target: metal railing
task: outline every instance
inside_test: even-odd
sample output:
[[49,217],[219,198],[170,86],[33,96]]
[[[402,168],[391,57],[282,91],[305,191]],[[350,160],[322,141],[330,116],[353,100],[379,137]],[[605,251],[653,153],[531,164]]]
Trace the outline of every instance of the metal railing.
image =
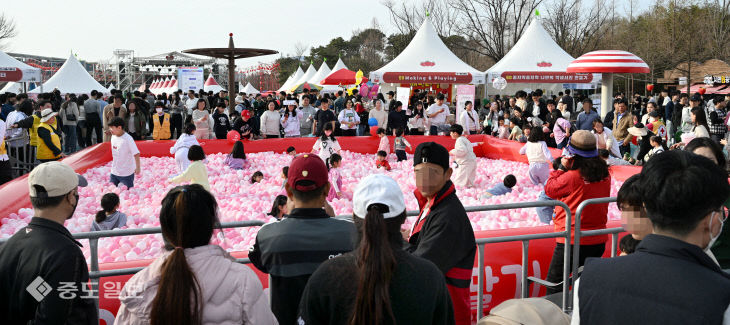
[[7,152],[11,166],[12,173],[12,177],[16,178],[28,173],[37,165],[35,147],[25,144],[24,146],[16,147],[9,146],[11,142],[20,141],[29,141],[29,137],[26,132],[24,135],[5,139]]
[[[161,227],[153,227],[149,228],[123,229],[85,232],[72,234],[76,240],[89,239],[90,257],[90,269],[89,276],[92,288],[92,292],[99,292],[99,281],[92,281],[104,277],[134,274],[142,270],[145,267],[128,268],[100,271],[98,257],[98,242],[100,238],[155,234],[161,234]],[[239,221],[221,223],[220,229],[226,229],[258,226],[262,226],[265,222],[257,220]],[[247,257],[243,259],[237,259],[236,262],[245,264],[251,262]],[[94,302],[97,308],[99,308],[99,296],[94,296]],[[4,244],[8,239],[0,239],[0,245]]]
[[[570,253],[570,246],[571,228],[567,226],[565,231],[559,232],[506,236],[482,238],[476,240],[477,247],[478,273],[477,304],[477,319],[481,319],[483,315],[483,292],[485,252],[485,244],[502,243],[520,241],[522,244],[521,261],[522,265],[521,272],[521,287],[520,294],[521,298],[528,296],[529,289],[528,270],[528,264],[529,240],[565,237],[567,246],[564,255],[563,298],[563,306],[566,306],[568,297],[566,293],[569,285],[568,277]],[[485,206],[467,207],[467,212],[486,211],[527,208],[548,207],[561,207],[566,213],[566,224],[570,224],[572,220],[570,208],[564,203],[560,201],[553,200],[551,201],[542,201],[514,203]]]
[[[576,211],[575,226],[576,231],[574,237],[572,266],[571,269],[573,274],[578,274],[580,255],[580,241],[581,237],[587,237],[611,234],[611,257],[615,257],[617,249],[618,234],[625,231],[622,227],[591,230],[581,230],[581,216],[584,210],[588,205],[613,203],[616,202],[616,197],[608,197],[606,198],[598,198],[586,200],[580,203]],[[572,310],[572,305],[574,292],[570,291],[568,304],[566,306],[564,300],[564,311],[568,312]]]
[[[521,257],[521,283],[520,298],[528,297],[530,281],[542,285],[551,285],[546,281],[528,276],[528,265],[529,241],[533,240],[555,238],[561,237],[566,238],[563,263],[562,300],[563,311],[567,312],[571,310],[572,297],[570,275],[577,274],[578,267],[579,241],[581,236],[594,236],[608,234],[612,234],[612,258],[615,254],[618,234],[624,231],[623,228],[602,229],[576,232],[573,250],[571,250],[571,241],[572,227],[566,227],[566,231],[532,234],[505,236],[476,239],[478,267],[477,312],[478,319],[483,316],[484,307],[483,300],[484,292],[485,246],[488,244],[514,242],[521,242],[522,246]],[[89,275],[92,285],[92,292],[98,292],[99,283],[92,280],[106,277],[135,274],[145,267],[139,267],[99,271],[98,250],[98,242],[100,238],[153,234],[161,234],[161,227],[115,230],[87,232],[73,234],[74,239],[88,239],[90,250],[90,270]],[[570,225],[573,218],[569,207],[561,201],[546,201],[524,202],[482,206],[465,207],[466,212],[475,212],[545,207],[561,207],[566,213],[566,225]],[[615,202],[616,198],[606,198],[590,199],[581,203],[576,211],[575,229],[580,229],[580,216],[587,205]],[[220,229],[226,229],[264,225],[263,221],[241,221],[222,223]],[[250,263],[249,258],[236,259],[236,263]],[[351,219],[352,215],[337,215],[338,219]],[[407,211],[407,216],[417,216],[419,211]],[[570,260],[572,251],[574,258],[571,266]],[[1,246],[8,239],[0,239]],[[94,300],[98,309],[98,295]]]

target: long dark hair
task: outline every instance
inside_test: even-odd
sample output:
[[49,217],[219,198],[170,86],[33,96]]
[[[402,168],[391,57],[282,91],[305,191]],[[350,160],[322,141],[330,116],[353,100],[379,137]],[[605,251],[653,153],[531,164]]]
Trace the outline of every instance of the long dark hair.
[[339,162],[343,159],[342,158],[339,154],[333,153],[330,157],[326,159],[326,164],[328,171],[330,170],[334,163]]
[[395,319],[391,305],[389,288],[396,266],[396,251],[402,248],[402,236],[399,229],[406,219],[405,211],[399,216],[385,220],[382,214],[388,211],[386,206],[379,204],[373,204],[368,207],[368,212],[364,219],[357,217],[353,218],[358,231],[359,243],[355,253],[357,261],[358,285],[353,313],[349,321],[349,325],[395,323]]
[[329,139],[334,142],[336,142],[337,141],[334,135],[334,130],[331,123],[330,124],[329,122],[324,125],[322,130],[321,141],[323,142],[327,140],[328,138],[325,133],[325,131],[329,131],[327,130],[333,131],[330,135]]
[[696,107],[691,109],[691,114],[695,114],[695,126],[693,127],[693,131],[697,126],[702,125],[705,127],[708,132],[709,132],[709,127],[707,123],[707,117],[703,108],[700,107]]
[[244,149],[244,145],[242,141],[239,140],[234,143],[230,156],[233,158],[242,159],[246,159],[245,151]]
[[[290,111],[288,108],[288,106],[284,114],[289,114],[290,117],[296,117],[297,113],[297,107],[295,106],[293,110]],[[286,105],[289,106],[291,105]]]
[[282,211],[278,208],[281,206],[287,204],[287,200],[288,200],[287,196],[283,195],[279,195],[274,199],[271,211],[266,215],[269,215],[275,217],[278,219],[279,213]]
[[573,156],[573,161],[571,169],[575,170],[579,170],[581,176],[585,181],[590,183],[595,182],[601,181],[606,178],[610,176],[608,166],[605,161],[598,157],[587,158],[577,155]]
[[95,217],[95,221],[98,223],[105,221],[107,217],[107,213],[111,213],[115,211],[116,207],[119,205],[120,201],[119,196],[114,193],[105,193],[102,197],[100,202],[102,209],[96,213]]
[[202,323],[202,306],[200,286],[185,257],[184,248],[192,248],[207,245],[212,237],[214,228],[219,228],[219,222],[217,216],[217,204],[215,198],[198,183],[176,187],[169,191],[163,200],[160,212],[160,224],[163,236],[172,252],[161,266],[161,275],[156,295],[152,303],[150,315],[151,324],[173,324],[196,325]]

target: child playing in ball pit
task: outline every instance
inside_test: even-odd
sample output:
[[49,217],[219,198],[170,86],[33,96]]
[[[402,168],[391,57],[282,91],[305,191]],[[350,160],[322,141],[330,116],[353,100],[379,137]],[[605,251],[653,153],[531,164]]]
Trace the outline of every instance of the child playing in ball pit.
[[101,199],[101,204],[102,210],[98,211],[93,222],[92,221],[91,231],[110,230],[126,226],[127,220],[127,216],[118,210],[120,203],[120,199],[118,195],[114,193],[105,193]]
[[261,171],[257,171],[252,174],[250,181],[251,184],[260,183],[263,179],[264,176],[262,172]]
[[239,170],[244,168],[246,164],[246,157],[243,142],[239,140],[235,142],[233,147],[231,153],[226,157],[225,162],[230,168],[234,169]]
[[341,166],[342,158],[339,154],[332,154],[331,157],[326,160],[326,164],[329,172],[329,178],[331,185],[330,190],[327,197],[327,200],[330,201],[336,198],[342,198],[342,179],[341,175],[339,171],[339,167]]
[[391,171],[391,167],[389,164],[387,160],[387,153],[381,150],[377,152],[376,168],[383,168],[387,171]]
[[502,183],[497,184],[488,190],[484,195],[485,198],[489,198],[493,196],[498,196],[506,194],[512,192],[512,188],[516,185],[516,177],[511,174],[507,174],[504,178]]
[[198,184],[202,186],[207,190],[211,191],[209,183],[207,169],[204,163],[205,154],[201,146],[197,145],[190,146],[188,153],[188,158],[191,162],[191,163],[182,174],[175,176],[170,179],[171,183],[178,184],[189,180],[192,184]]

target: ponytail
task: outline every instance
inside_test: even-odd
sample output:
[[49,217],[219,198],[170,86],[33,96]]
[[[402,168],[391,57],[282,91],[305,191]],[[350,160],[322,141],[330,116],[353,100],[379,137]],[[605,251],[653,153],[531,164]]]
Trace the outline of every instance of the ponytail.
[[369,206],[365,219],[355,218],[355,222],[361,237],[358,248],[356,251],[359,280],[353,313],[349,321],[349,325],[396,323],[391,304],[389,287],[396,267],[395,249],[400,249],[400,226],[405,220],[405,213],[399,216],[386,221],[382,214],[387,208],[379,203]]
[[107,193],[102,196],[100,203],[102,209],[96,213],[95,218],[96,223],[100,223],[106,220],[107,216],[107,213],[113,213],[120,202],[118,195],[114,193]]
[[150,318],[150,325],[171,324],[196,325],[202,324],[202,312],[201,289],[198,281],[185,256],[184,249],[208,245],[212,236],[214,227],[218,226],[218,220],[216,215],[217,205],[214,197],[198,184],[177,187],[170,191],[163,200],[160,215],[160,223],[164,239],[174,248],[161,266],[160,279],[156,295],[151,305]]
[[104,210],[100,210],[96,213],[95,218],[96,223],[100,223],[107,219],[106,213]]

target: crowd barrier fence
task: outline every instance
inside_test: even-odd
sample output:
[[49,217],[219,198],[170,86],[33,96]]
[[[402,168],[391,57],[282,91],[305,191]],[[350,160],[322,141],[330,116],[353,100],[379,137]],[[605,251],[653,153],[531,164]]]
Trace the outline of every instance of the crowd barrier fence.
[[[571,295],[569,289],[571,284],[570,275],[577,271],[577,258],[571,267],[569,262],[571,251],[574,255],[579,253],[578,247],[574,244],[574,250],[570,249],[571,228],[567,228],[565,231],[483,238],[476,238],[477,250],[478,277],[477,286],[477,319],[481,318],[484,313],[483,297],[484,293],[484,276],[486,245],[499,243],[520,242],[522,246],[521,255],[521,266],[519,298],[529,297],[529,287],[531,282],[545,286],[547,282],[528,277],[528,262],[529,244],[531,240],[556,238],[561,237],[566,238],[566,247],[564,257],[563,287],[562,302],[563,310],[569,312]],[[74,238],[79,240],[88,239],[90,250],[90,270],[89,275],[93,292],[99,292],[99,282],[100,278],[135,274],[145,267],[138,267],[104,270],[99,270],[98,251],[98,242],[100,238],[156,234],[161,233],[161,227],[151,227],[153,228],[113,230],[79,233],[73,234]],[[566,211],[566,225],[572,221],[572,216],[569,208],[565,203],[558,201],[537,201],[535,202],[522,202],[494,205],[465,207],[467,212],[474,212],[546,207],[560,207]],[[575,243],[579,242],[580,235],[587,236],[606,234],[613,234],[611,257],[615,255],[618,233],[623,231],[622,227],[578,232]],[[222,223],[220,229],[226,229],[257,226],[262,226],[264,222],[253,220]],[[575,218],[579,217],[586,205],[593,204],[615,202],[615,198],[601,198],[584,201],[579,207]],[[245,264],[250,263],[249,258],[238,258],[236,262]],[[418,211],[408,211],[408,216],[418,216]],[[344,215],[336,217],[346,219],[350,216]],[[575,227],[579,227],[580,222],[577,218]],[[95,300],[97,308],[99,307],[98,296]],[[4,243],[6,239],[0,240],[0,244]]]

